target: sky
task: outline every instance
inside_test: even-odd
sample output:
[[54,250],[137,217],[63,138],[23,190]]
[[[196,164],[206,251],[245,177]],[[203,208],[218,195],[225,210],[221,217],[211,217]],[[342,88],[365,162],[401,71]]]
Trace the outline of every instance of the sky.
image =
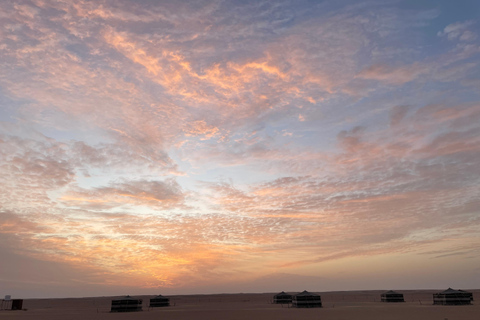
[[282,1],[26,0],[2,0],[0,12],[0,294],[19,298],[149,294],[172,294],[383,289],[480,289],[480,1],[327,1],[286,0]]

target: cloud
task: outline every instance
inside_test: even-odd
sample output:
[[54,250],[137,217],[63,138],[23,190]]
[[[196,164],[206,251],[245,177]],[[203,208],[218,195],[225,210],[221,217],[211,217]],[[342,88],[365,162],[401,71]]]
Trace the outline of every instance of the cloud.
[[[117,281],[119,276],[124,276],[121,285],[140,286],[144,288],[173,287],[191,286],[205,282],[215,282],[219,275],[224,279],[232,273],[232,268],[248,268],[248,263],[233,262],[241,255],[245,258],[258,250],[250,246],[249,241],[257,242],[265,237],[258,227],[267,224],[251,219],[237,219],[224,215],[204,215],[200,217],[168,216],[149,215],[145,216],[122,214],[88,214],[81,211],[73,212],[67,210],[62,212],[61,218],[56,214],[40,214],[21,217],[17,214],[2,215],[0,235],[5,240],[5,235],[9,236],[8,248],[12,248],[22,244],[15,252],[35,260],[56,262],[62,265],[74,265],[81,270],[103,270],[101,279],[96,276],[97,285],[111,285]],[[88,284],[90,279],[79,279],[79,283]],[[51,226],[46,229],[43,225]]]
[[[476,178],[473,154],[478,154],[476,126],[468,129],[475,121],[478,108],[466,105],[453,108],[439,105],[420,108],[417,112],[409,112],[409,107],[396,107],[392,109],[390,123],[394,123],[392,131],[372,133],[368,128],[358,127],[338,133],[338,143],[344,151],[335,157],[324,157],[324,170],[312,176],[286,177],[241,189],[230,184],[216,184],[210,186],[216,206],[228,212],[246,214],[252,217],[266,217],[278,219],[288,227],[282,235],[289,245],[315,243],[312,250],[323,248],[330,253],[333,247],[337,248],[338,255],[319,254],[319,258],[294,264],[299,266],[358,255],[370,255],[404,250],[419,240],[411,241],[409,235],[435,226],[459,237],[463,237],[454,226],[456,219],[445,213],[457,211],[472,200]],[[441,124],[451,132],[443,134],[433,134],[432,127]],[[356,243],[356,249],[352,251],[342,249],[346,243]],[[465,215],[471,218],[474,211],[467,209]],[[461,123],[464,129],[460,131],[456,125]],[[312,173],[307,166],[303,172]],[[462,172],[470,172],[470,177],[465,176]],[[403,130],[403,135],[398,135],[397,130]]]
[[390,126],[393,127],[399,124],[405,117],[409,110],[409,106],[394,106],[396,107],[392,108],[390,122]]
[[202,120],[198,120],[198,121],[193,122],[190,129],[189,130],[185,130],[185,135],[188,136],[202,136],[204,137],[200,140],[206,140],[210,139],[214,137],[218,134],[219,129],[217,127],[209,126],[206,122]]
[[394,67],[386,65],[376,64],[378,65],[373,65],[361,71],[357,76],[364,79],[369,79],[373,80],[384,81],[389,84],[398,85],[403,84],[409,82],[413,80],[421,74],[426,72],[426,68],[419,65],[412,65],[400,67]]
[[172,179],[164,181],[149,181],[141,180],[112,184],[107,187],[98,187],[92,190],[84,190],[77,188],[63,195],[59,200],[70,206],[85,206],[93,208],[114,208],[124,205],[141,206],[143,205],[163,210],[182,207],[184,200],[184,196],[180,186]]
[[47,193],[49,191],[64,187],[75,180],[75,168],[67,161],[65,161],[65,152],[60,145],[56,145],[47,140],[42,142],[3,135],[0,135],[1,156],[0,161],[0,180],[5,189],[0,196],[0,204],[2,208],[14,208],[18,206],[22,207],[31,205],[42,207],[49,204],[50,200]]
[[453,40],[458,39],[461,41],[471,41],[476,39],[476,34],[468,29],[468,28],[476,23],[472,20],[461,22],[457,22],[446,26],[443,31],[440,31],[436,34],[440,37],[447,36],[448,40]]
[[354,153],[359,151],[362,147],[361,137],[362,133],[365,129],[365,128],[360,127],[356,127],[349,131],[341,131],[337,136],[338,139],[340,144],[346,151]]

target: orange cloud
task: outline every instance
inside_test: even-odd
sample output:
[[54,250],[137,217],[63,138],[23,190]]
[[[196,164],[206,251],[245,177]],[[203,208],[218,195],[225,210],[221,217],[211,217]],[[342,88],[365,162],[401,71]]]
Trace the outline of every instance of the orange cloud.
[[110,31],[111,32],[106,32],[104,36],[106,41],[113,46],[123,53],[134,62],[139,64],[145,67],[149,73],[151,73],[156,76],[159,75],[163,68],[160,66],[158,58],[155,58],[145,52],[143,49],[137,48],[136,44],[127,40],[124,35]]
[[212,126],[208,126],[208,124],[203,120],[199,120],[192,123],[190,128],[186,130],[184,130],[186,136],[202,136],[204,137],[200,139],[202,140],[207,140],[212,138],[218,135],[219,131],[220,130],[216,127]]
[[129,204],[134,205],[142,205],[165,209],[177,207],[181,207],[184,200],[184,196],[179,185],[174,180],[170,179],[165,181],[132,181],[95,189],[96,190],[72,190],[58,199],[73,206],[77,205],[81,206],[85,203],[89,206],[96,206],[99,208],[115,207]]

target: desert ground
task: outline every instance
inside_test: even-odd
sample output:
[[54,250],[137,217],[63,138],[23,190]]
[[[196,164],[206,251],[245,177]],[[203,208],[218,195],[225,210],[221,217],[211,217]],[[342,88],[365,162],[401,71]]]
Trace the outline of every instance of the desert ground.
[[67,298],[63,299],[25,299],[23,306],[24,310],[18,311],[0,311],[0,320],[7,319],[34,319],[38,320],[77,319],[121,320],[126,319],[166,319],[179,320],[196,319],[200,320],[233,319],[263,320],[300,319],[327,319],[383,320],[388,319],[417,320],[480,320],[480,290],[467,290],[473,292],[474,300],[472,305],[464,306],[444,306],[432,304],[432,293],[443,291],[444,289],[435,290],[399,291],[404,294],[405,303],[380,303],[380,295],[384,291],[315,292],[322,296],[323,308],[305,309],[289,308],[285,306],[270,303],[275,293],[251,294],[180,295],[176,296],[170,296],[171,307],[155,308],[148,308],[149,299],[155,296],[134,296],[143,299],[143,311],[127,313],[110,313],[111,300],[120,297]]

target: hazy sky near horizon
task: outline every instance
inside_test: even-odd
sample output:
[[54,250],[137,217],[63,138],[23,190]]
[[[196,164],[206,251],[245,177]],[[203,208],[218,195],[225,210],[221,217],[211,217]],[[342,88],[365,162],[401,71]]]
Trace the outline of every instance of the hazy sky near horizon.
[[480,3],[476,1],[256,1],[5,0],[0,3],[0,293],[18,297],[46,297],[139,294],[350,290],[355,289],[480,288]]

